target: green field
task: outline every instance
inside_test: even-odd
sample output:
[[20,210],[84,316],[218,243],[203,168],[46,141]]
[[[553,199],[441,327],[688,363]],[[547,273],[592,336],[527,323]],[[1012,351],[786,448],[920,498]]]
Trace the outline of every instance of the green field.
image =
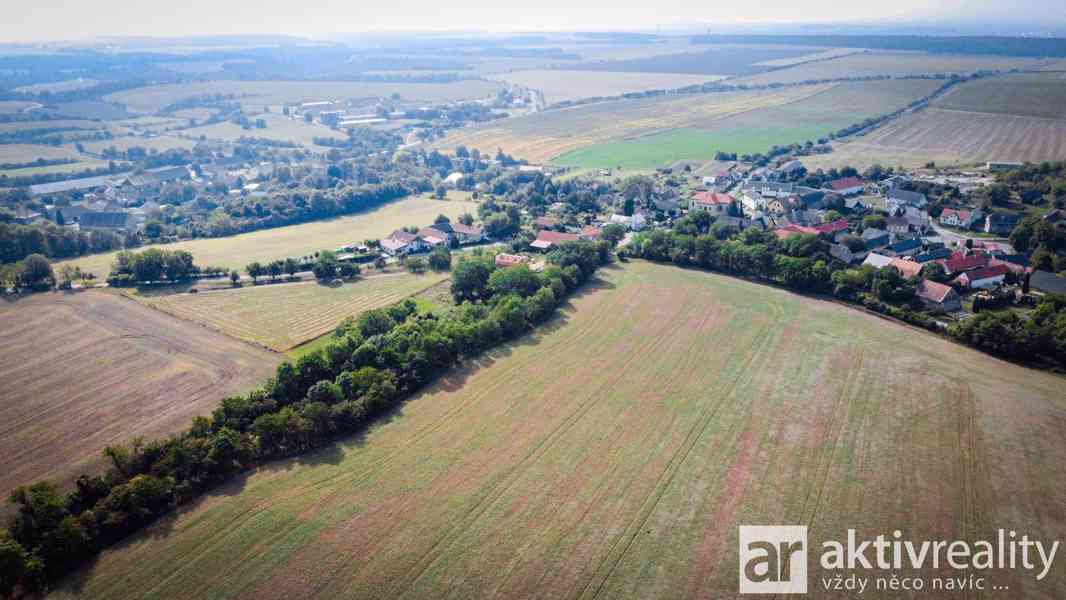
[[[1066,536],[1066,491],[1063,378],[1015,366],[927,334],[842,306],[708,273],[637,262],[607,269],[543,329],[442,378],[369,431],[307,456],[267,466],[218,490],[176,516],[102,556],[55,591],[53,598],[462,598],[727,598],[737,592],[737,528],[739,524],[805,524],[812,540],[845,538],[847,527],[871,536],[901,528],[913,540],[987,539],[1000,526],[1051,541]],[[1066,593],[1066,570],[1056,567],[1040,583],[1019,571],[994,571],[989,583],[1010,588],[1010,597],[1062,598]],[[823,572],[811,561],[811,585]]]
[[933,92],[942,83],[930,80],[908,80],[904,81],[878,81],[841,84],[793,102],[751,110],[716,120],[700,127],[689,127],[657,134],[593,145],[566,153],[553,160],[557,164],[580,168],[607,168],[619,166],[628,169],[651,169],[682,160],[706,161],[712,159],[717,151],[745,154],[765,152],[773,146],[814,141],[832,132],[867,118],[899,109],[913,101]]
[[197,293],[133,294],[134,298],[148,305],[181,318],[198,323],[240,339],[281,352],[330,332],[346,317],[356,315],[366,310],[390,305],[420,292],[446,279],[449,273],[429,272],[419,275],[401,272],[374,276],[340,284],[325,285],[312,281],[251,286]]
[[[162,246],[167,249],[190,251],[199,265],[243,270],[252,261],[266,262],[292,256],[301,256],[325,249],[332,249],[368,239],[378,239],[401,227],[414,225],[423,226],[430,224],[438,214],[444,213],[453,219],[464,213],[476,214],[476,203],[457,200],[440,201],[422,197],[411,197],[394,202],[367,213],[219,238],[190,240]],[[82,270],[106,279],[116,252],[95,255],[59,262],[56,268],[65,264],[80,266]]]

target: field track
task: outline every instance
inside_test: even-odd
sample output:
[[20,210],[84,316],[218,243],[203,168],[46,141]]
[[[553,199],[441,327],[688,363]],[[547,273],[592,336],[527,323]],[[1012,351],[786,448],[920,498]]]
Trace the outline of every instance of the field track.
[[[104,555],[53,597],[132,598],[719,598],[736,596],[736,525],[776,523],[808,524],[813,539],[841,538],[851,526],[870,536],[900,528],[915,540],[987,536],[993,527],[1018,528],[1046,540],[1066,535],[1066,404],[1061,377],[1020,368],[943,340],[851,309],[712,274],[638,262],[606,269],[566,307],[564,314],[541,330],[448,375],[370,431],[306,457],[270,466],[225,488],[154,530]],[[1064,597],[1066,571],[1055,568],[1037,588],[1031,579],[1001,573],[995,584],[1010,586],[1012,597]]]
[[5,333],[0,358],[0,488],[5,497],[13,487],[47,476],[62,481],[100,463],[100,452],[106,445],[133,440],[135,436],[158,437],[188,426],[193,416],[209,413],[222,397],[262,383],[280,361],[279,356],[105,292],[92,291],[73,294],[49,293],[0,303],[0,329]]

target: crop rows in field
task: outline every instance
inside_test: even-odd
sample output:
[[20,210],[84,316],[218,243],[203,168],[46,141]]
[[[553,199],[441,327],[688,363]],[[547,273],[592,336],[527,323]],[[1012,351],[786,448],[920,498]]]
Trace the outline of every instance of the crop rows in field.
[[0,491],[5,497],[12,488],[47,476],[66,484],[83,469],[99,466],[103,447],[129,441],[136,436],[162,436],[186,427],[193,416],[211,411],[221,397],[261,383],[280,360],[274,354],[161,313],[109,293],[92,291],[73,294],[39,294],[17,300],[7,300],[0,308],[0,326],[5,341],[0,347],[0,371],[3,381],[0,391]]
[[977,80],[956,87],[933,103],[935,107],[944,109],[1054,119],[1066,119],[1066,80],[1059,74],[1040,75],[1032,74],[1018,74]]
[[[807,524],[812,539],[843,539],[850,527],[872,536],[900,528],[912,539],[972,539],[988,535],[992,527],[1040,531],[1043,538],[1060,540],[1066,532],[1062,437],[1062,378],[1013,366],[931,336],[843,307],[712,274],[635,262],[607,269],[543,329],[442,378],[384,422],[361,435],[316,453],[260,470],[130,544],[107,552],[58,596],[202,598],[717,598],[736,596],[738,524],[767,523]],[[1063,596],[1066,573],[1059,568],[1040,583],[1015,571],[997,572],[997,585],[1007,585],[1014,596]],[[821,574],[813,561],[811,582]]]
[[150,306],[184,319],[201,324],[234,337],[281,352],[332,331],[346,317],[356,315],[366,310],[390,305],[434,285],[446,278],[447,274],[431,273],[420,275],[401,273],[375,276],[341,285],[324,285],[313,282],[275,284],[188,294],[147,295],[139,298]]

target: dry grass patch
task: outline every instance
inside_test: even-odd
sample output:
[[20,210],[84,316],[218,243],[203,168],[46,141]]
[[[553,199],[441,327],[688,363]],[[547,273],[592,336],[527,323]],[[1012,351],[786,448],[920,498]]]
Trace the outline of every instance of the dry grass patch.
[[282,352],[332,331],[345,317],[357,315],[366,310],[387,306],[430,288],[448,277],[447,273],[428,272],[422,275],[403,273],[378,275],[342,284],[320,284],[313,281],[250,286],[191,294],[183,293],[135,295],[137,299],[147,305],[190,321],[198,323],[240,339]]

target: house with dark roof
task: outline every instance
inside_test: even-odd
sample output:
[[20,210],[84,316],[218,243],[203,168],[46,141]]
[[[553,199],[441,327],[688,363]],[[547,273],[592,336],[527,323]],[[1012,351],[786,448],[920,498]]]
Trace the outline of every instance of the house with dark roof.
[[78,221],[80,228],[85,229],[110,230],[124,230],[129,226],[130,216],[128,213],[120,212],[85,212],[79,217]]
[[907,207],[921,208],[925,207],[928,203],[924,194],[893,187],[887,192],[885,204],[888,211],[895,211]]
[[891,236],[887,231],[876,228],[868,228],[862,231],[861,237],[865,241],[867,249],[873,249],[885,246],[891,243]]
[[956,291],[950,286],[928,280],[923,280],[916,286],[915,294],[927,310],[938,312],[956,312],[961,310],[961,299]]
[[987,233],[1003,235],[1010,234],[1021,220],[1021,216],[1014,213],[992,213],[987,216],[985,221],[984,230]]
[[1030,279],[1030,288],[1046,293],[1066,295],[1066,278],[1047,271],[1037,270],[1032,272]]
[[934,248],[926,252],[913,256],[912,260],[919,263],[925,263],[950,258],[952,253],[949,249],[942,247]]
[[918,253],[921,249],[921,243],[918,239],[913,238],[902,240],[889,245],[881,249],[880,252],[885,255],[895,257],[912,255]]

